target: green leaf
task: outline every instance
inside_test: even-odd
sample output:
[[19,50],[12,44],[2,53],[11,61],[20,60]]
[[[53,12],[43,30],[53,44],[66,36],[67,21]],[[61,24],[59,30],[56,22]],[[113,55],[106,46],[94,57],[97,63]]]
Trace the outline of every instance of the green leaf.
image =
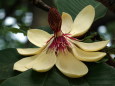
[[53,33],[52,29],[50,27],[46,26],[41,26],[37,28],[45,31],[51,34]]
[[83,37],[85,38],[81,40],[84,42],[90,43],[93,42],[92,39],[93,38],[97,35],[97,32],[93,32],[95,33],[92,33],[89,35],[85,37]]
[[115,35],[115,20],[114,22],[110,22],[106,24],[107,29],[107,33],[109,33],[109,35],[113,38],[111,39],[115,40],[114,33]]
[[0,50],[0,80],[6,79],[15,75],[17,75],[17,72],[15,71],[13,71],[13,64],[21,58],[21,56],[17,53],[16,49],[10,48],[11,49]]
[[[0,33],[3,34],[8,33],[6,32],[11,32],[16,34],[17,33],[24,33],[22,34],[26,35],[27,31],[21,29],[10,27],[4,26],[0,26]],[[21,27],[20,26],[20,28],[21,28]]]
[[112,67],[107,65],[108,64],[101,63],[99,64],[92,64],[88,65],[90,71],[89,72],[87,76],[86,77],[86,78],[88,82],[88,84],[89,82],[91,86],[115,86],[115,68]]
[[58,9],[60,13],[65,12],[70,13],[68,14],[72,14],[71,15],[74,20],[76,16],[85,6],[90,5],[91,5],[95,7],[96,13],[95,20],[96,20],[102,17],[106,14],[107,8],[99,2],[98,2],[94,0],[54,0],[55,2],[55,4]]
[[23,30],[24,35],[27,35],[27,31],[31,28],[23,24],[22,24],[18,26],[21,28],[19,28],[22,32]]
[[90,63],[92,64],[88,64],[89,69],[89,73],[84,77],[75,79],[72,79],[65,76],[61,73],[59,72],[57,68],[54,67],[54,68],[47,72],[43,73],[36,72],[32,70],[29,70],[25,72],[13,77],[8,79],[1,84],[0,86],[115,86],[115,69],[111,67],[106,64],[102,63],[97,64],[95,63]]

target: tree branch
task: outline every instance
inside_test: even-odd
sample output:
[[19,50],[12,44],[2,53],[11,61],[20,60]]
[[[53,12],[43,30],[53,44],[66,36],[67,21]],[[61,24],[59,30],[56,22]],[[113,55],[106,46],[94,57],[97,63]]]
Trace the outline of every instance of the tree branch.
[[35,5],[37,7],[42,9],[46,11],[49,11],[50,7],[51,6],[49,6],[41,0],[33,0],[33,5]]
[[110,54],[107,53],[108,58],[109,56],[109,61],[108,59],[107,64],[111,65],[111,66],[115,67],[115,62],[110,55]]

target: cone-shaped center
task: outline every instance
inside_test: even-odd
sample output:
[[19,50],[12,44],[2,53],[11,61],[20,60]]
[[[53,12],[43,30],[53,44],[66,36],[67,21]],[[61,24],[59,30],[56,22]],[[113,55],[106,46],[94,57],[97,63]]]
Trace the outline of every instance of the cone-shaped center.
[[54,32],[55,36],[57,36],[57,37],[62,35],[63,34],[61,30],[61,26],[62,22],[61,16],[57,10],[56,8],[50,8],[48,15],[48,21],[51,28]]

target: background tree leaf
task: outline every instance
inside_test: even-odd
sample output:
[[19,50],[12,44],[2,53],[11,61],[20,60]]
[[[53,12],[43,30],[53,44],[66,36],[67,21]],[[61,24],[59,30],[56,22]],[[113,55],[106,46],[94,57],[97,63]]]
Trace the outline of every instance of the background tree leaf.
[[[0,33],[3,34],[8,33],[6,32],[11,32],[16,34],[17,33],[23,33],[25,36],[27,34],[27,30],[28,30],[27,27],[22,26],[21,25],[19,29],[17,28],[10,27],[4,26],[0,26]],[[26,31],[25,28],[27,29]]]
[[53,32],[51,28],[47,26],[41,26],[37,28],[45,31],[51,34],[53,34]]
[[115,68],[112,67],[107,65],[108,64],[100,63],[98,64],[89,64],[88,66],[90,71],[89,72],[87,76],[86,75],[86,79],[90,85],[91,86],[114,86],[115,84]]
[[20,59],[21,59],[22,56],[17,53],[16,49],[10,48],[11,49],[0,50],[0,80],[6,79],[15,75],[17,75],[17,72],[15,71],[13,71],[13,66],[16,61]]
[[72,18],[74,19],[79,12],[86,6],[89,5],[89,4],[94,6],[96,11],[96,13],[95,20],[96,20],[102,17],[106,14],[107,8],[99,2],[94,0],[54,0],[55,2],[56,7],[57,7],[59,12],[62,13],[62,12],[66,12],[70,14],[71,14]]
[[115,69],[111,67],[106,64],[102,63],[96,64],[98,63],[91,63],[87,64],[89,69],[89,73],[85,76],[81,78],[73,79],[69,78],[65,76],[60,72],[59,71],[58,69],[54,67],[54,68],[47,72],[41,73],[31,70],[31,69],[20,74],[16,76],[10,78],[3,82],[0,86],[115,86]]

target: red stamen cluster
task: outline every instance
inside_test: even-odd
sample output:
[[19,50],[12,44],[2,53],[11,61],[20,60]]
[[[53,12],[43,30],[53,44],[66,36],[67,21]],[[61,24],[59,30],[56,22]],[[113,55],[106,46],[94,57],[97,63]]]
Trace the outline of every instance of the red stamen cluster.
[[65,51],[70,44],[69,43],[65,37],[63,36],[58,36],[60,37],[55,37],[53,41],[49,47],[51,49],[55,50],[56,54],[58,51]]
[[61,16],[57,10],[56,8],[50,8],[48,15],[48,21],[51,28],[54,32],[57,32],[61,30],[61,26],[62,22]]

